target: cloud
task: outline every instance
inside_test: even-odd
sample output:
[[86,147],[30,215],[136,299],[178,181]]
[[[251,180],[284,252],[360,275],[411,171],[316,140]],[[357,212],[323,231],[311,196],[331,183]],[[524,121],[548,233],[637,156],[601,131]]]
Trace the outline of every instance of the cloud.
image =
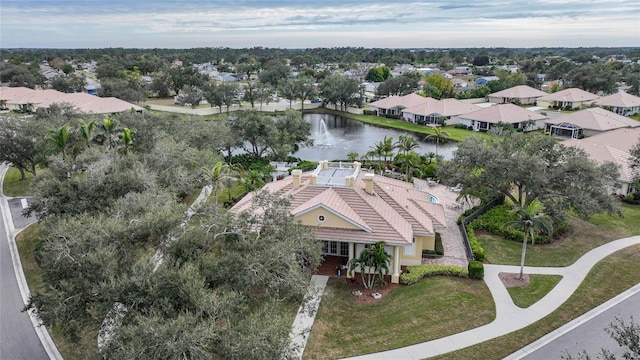
[[[313,47],[321,44],[350,42],[355,46],[372,46],[363,44],[377,38],[378,47],[392,47],[400,43],[418,47],[428,42],[449,43],[451,47],[468,46],[468,38],[482,38],[486,42],[509,38],[515,43],[511,46],[528,46],[539,43],[539,39],[562,39],[564,33],[572,38],[564,40],[566,46],[607,46],[616,44],[637,45],[640,38],[637,20],[640,15],[640,8],[633,1],[615,0],[574,1],[570,0],[532,0],[524,2],[493,0],[464,4],[441,0],[408,2],[399,0],[373,1],[341,0],[310,1],[286,0],[186,1],[113,0],[107,1],[35,0],[3,0],[0,4],[0,47],[27,47],[48,45],[59,48],[72,41],[75,47],[130,46],[162,47],[163,38],[167,43],[166,47],[182,43],[181,47],[214,46],[218,43],[234,41],[240,46],[273,46],[287,39],[298,47]],[[597,37],[601,43],[595,43],[590,39],[575,34],[576,29],[588,29],[599,28]],[[337,39],[333,34],[345,34],[346,38]]]

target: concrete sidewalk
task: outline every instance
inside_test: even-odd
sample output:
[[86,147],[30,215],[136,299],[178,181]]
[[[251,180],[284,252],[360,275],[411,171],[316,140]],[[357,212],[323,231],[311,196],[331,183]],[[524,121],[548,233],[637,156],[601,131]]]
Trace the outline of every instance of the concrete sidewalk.
[[[612,253],[632,245],[640,244],[640,235],[616,240],[589,251],[569,267],[525,267],[524,272],[528,274],[555,274],[563,276],[562,280],[543,298],[533,305],[525,309],[516,307],[498,275],[503,272],[510,273],[519,273],[520,266],[492,265],[485,265],[485,280],[494,299],[496,310],[496,319],[489,324],[460,333],[435,340],[392,350],[348,358],[355,360],[419,360],[457,350],[493,339],[521,329],[547,316],[565,302],[575,291],[595,264]],[[634,287],[635,291],[640,291],[640,287]]]
[[289,337],[290,338],[289,353],[296,359],[302,359],[307,340],[312,328],[323,293],[329,278],[328,276],[318,275],[312,275],[311,283],[303,301],[294,320]]

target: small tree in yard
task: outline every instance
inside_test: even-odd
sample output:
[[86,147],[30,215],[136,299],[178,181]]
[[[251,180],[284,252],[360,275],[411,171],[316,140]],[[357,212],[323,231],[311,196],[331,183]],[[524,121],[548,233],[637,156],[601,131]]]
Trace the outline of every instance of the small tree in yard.
[[[634,321],[633,316],[631,316],[630,321],[626,322],[621,318],[616,316],[615,320],[604,330],[611,338],[615,340],[624,351],[621,355],[621,358],[635,360],[640,358],[640,324]],[[593,358],[584,350],[575,357],[567,353],[567,356],[561,356],[562,359],[571,360],[575,359],[582,360],[589,360]],[[616,358],[615,354],[606,349],[602,348],[600,353],[598,353],[596,359],[615,360]]]
[[360,253],[359,257],[352,259],[349,264],[349,270],[352,275],[356,269],[360,272],[364,287],[369,290],[375,284],[376,278],[379,279],[380,283],[384,284],[384,276],[389,274],[389,266],[392,256],[385,251],[385,241],[380,241],[375,244],[368,246]]
[[524,232],[521,257],[521,265],[519,279],[521,282],[523,279],[523,271],[526,253],[526,245],[529,238],[531,238],[532,244],[535,243],[535,237],[540,231],[544,231],[549,235],[552,231],[551,219],[546,215],[537,212],[537,210],[535,206],[524,207],[516,206],[512,211],[519,219],[509,224],[507,226],[518,228]]

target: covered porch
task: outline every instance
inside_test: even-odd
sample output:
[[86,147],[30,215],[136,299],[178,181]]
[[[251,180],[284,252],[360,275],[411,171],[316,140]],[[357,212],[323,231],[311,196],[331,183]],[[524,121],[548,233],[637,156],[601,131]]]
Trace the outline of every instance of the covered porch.
[[[349,278],[348,269],[348,265],[350,260],[359,255],[359,248],[366,246],[363,244],[359,244],[346,242],[324,241],[323,248],[323,261],[314,274],[337,277]],[[391,283],[399,283],[399,279],[401,272],[400,246],[387,246],[387,251],[392,257],[389,268],[389,272]]]

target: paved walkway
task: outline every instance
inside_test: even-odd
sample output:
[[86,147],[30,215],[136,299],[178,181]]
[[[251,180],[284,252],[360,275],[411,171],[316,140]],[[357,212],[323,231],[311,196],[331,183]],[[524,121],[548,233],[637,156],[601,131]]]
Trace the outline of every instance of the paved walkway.
[[320,275],[313,275],[311,279],[311,284],[294,320],[291,331],[289,336],[290,340],[289,351],[293,358],[298,359],[302,359],[307,340],[313,325],[321,299],[329,277]]
[[[355,360],[418,360],[450,352],[487,341],[494,338],[519,330],[547,316],[565,302],[575,291],[594,265],[607,256],[617,251],[632,245],[640,244],[640,235],[613,241],[592,250],[587,253],[570,266],[566,267],[525,267],[525,274],[557,274],[563,276],[562,280],[543,298],[529,308],[523,309],[516,306],[498,276],[501,272],[512,273],[519,272],[519,266],[495,265],[485,265],[485,280],[494,299],[496,307],[496,319],[487,325],[435,340],[392,350],[349,358]],[[635,288],[640,292],[640,287]]]

